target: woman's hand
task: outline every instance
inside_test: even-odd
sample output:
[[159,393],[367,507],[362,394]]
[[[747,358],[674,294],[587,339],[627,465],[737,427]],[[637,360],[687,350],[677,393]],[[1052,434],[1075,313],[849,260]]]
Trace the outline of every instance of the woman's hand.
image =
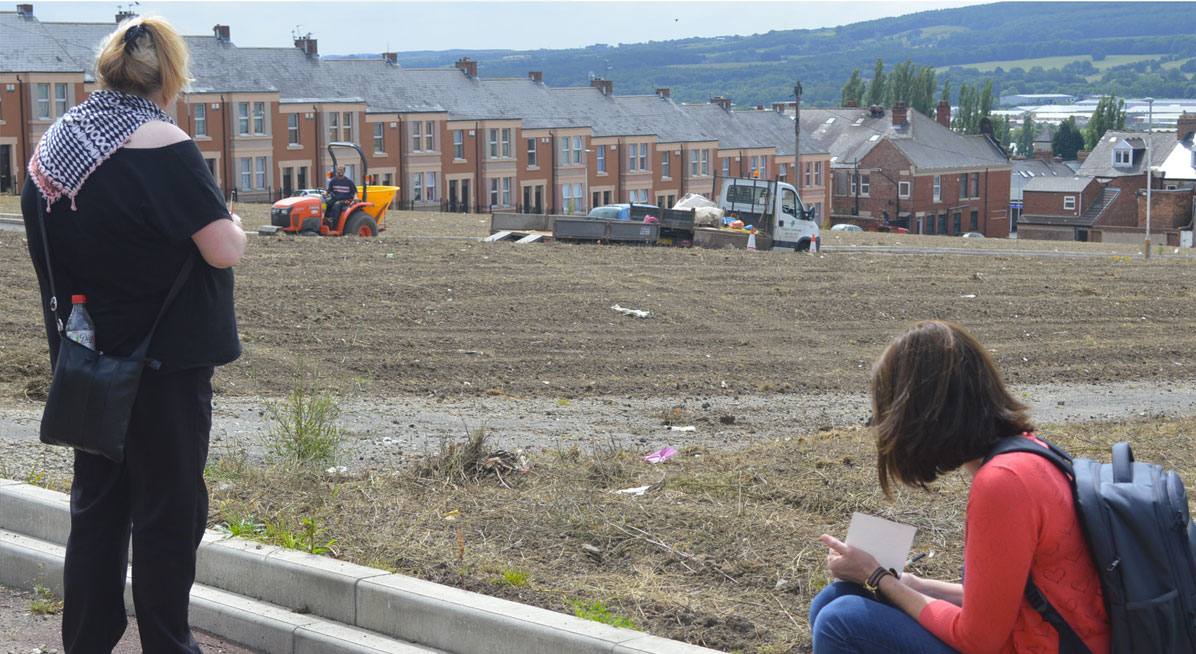
[[830,549],[827,558],[827,565],[832,575],[838,579],[863,585],[874,571],[880,566],[875,557],[864,551],[850,546],[827,534],[822,534],[821,539]]

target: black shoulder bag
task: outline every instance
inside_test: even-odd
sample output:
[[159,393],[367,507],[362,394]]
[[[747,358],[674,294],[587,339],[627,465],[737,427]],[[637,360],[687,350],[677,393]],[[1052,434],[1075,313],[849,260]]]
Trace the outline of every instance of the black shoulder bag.
[[51,294],[49,308],[55,320],[60,342],[49,391],[40,427],[40,441],[46,444],[64,446],[105,457],[118,463],[123,461],[126,436],[142,373],[146,367],[157,370],[161,363],[146,356],[150,342],[160,320],[188,277],[195,263],[195,252],[187,258],[167,295],[162,307],[149,332],[130,357],[110,356],[83,346],[65,336],[63,320],[59,317],[45,221],[44,198],[37,197],[39,221]]

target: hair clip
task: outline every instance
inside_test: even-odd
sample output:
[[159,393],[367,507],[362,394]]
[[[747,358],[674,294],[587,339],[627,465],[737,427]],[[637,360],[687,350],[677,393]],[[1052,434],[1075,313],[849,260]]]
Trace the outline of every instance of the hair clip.
[[122,39],[122,43],[127,45],[135,42],[140,37],[148,33],[148,30],[142,22],[129,27],[124,34]]

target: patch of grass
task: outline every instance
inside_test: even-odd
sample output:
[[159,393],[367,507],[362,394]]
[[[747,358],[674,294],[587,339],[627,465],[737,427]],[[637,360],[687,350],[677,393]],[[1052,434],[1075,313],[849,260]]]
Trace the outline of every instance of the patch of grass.
[[269,414],[274,423],[270,426],[267,444],[270,453],[279,463],[301,467],[321,467],[336,463],[342,439],[340,429],[334,424],[340,413],[336,397],[329,392],[317,389],[313,384],[301,382],[292,391],[286,400],[272,407]]
[[504,568],[502,572],[502,577],[494,580],[495,584],[506,585],[517,587],[525,587],[530,583],[531,579],[527,572],[519,569]]
[[478,463],[487,454],[487,436],[483,427],[473,430],[466,442],[460,443],[450,442],[442,443],[440,452],[421,461],[417,466],[415,472],[417,476],[441,481],[453,485],[474,482],[478,477]]
[[38,585],[34,587],[33,595],[30,604],[30,612],[36,615],[42,615],[57,614],[62,610],[63,606],[62,600],[56,596],[54,592],[45,586]]
[[574,616],[618,627],[639,630],[635,622],[628,618],[616,614],[612,615],[599,599],[589,603],[581,601],[571,601],[570,603],[573,608]]

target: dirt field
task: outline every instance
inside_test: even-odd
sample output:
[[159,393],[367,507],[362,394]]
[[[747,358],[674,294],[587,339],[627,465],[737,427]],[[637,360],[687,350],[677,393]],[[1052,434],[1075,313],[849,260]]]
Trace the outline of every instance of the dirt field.
[[[428,407],[474,401],[526,407],[528,431],[549,430],[556,419],[584,408],[590,417],[629,411],[661,430],[669,423],[722,433],[721,444],[671,435],[681,454],[667,465],[652,467],[633,456],[660,438],[613,442],[595,433],[591,446],[531,450],[532,472],[474,480],[456,467],[472,428],[486,426],[484,414],[464,425],[451,453],[355,467],[347,476],[283,473],[232,453],[212,463],[213,523],[269,523],[303,534],[302,517],[312,522],[306,543],[327,544],[336,556],[569,612],[574,601],[596,601],[649,632],[735,652],[800,652],[810,647],[805,614],[809,599],[826,581],[817,533],[842,533],[853,509],[884,514],[919,526],[918,548],[939,551],[921,570],[947,578],[957,576],[965,479],[953,474],[931,494],[906,492],[890,502],[878,494],[867,434],[846,420],[792,430],[787,421],[811,398],[865,391],[870,364],[890,338],[917,319],[957,320],[990,347],[1012,386],[1148,382],[1180,389],[1196,381],[1196,258],[1169,250],[1149,261],[1129,257],[1137,248],[828,232],[826,245],[964,246],[1008,250],[988,255],[830,252],[818,255],[615,246],[482,244],[484,217],[391,213],[387,235],[377,240],[255,237],[237,273],[238,315],[245,356],[216,372],[217,400],[251,405],[285,395],[304,379],[359,405]],[[49,374],[33,276],[21,232],[0,232],[0,398],[10,407],[41,399]],[[1139,458],[1165,459],[1196,482],[1190,419],[1061,426],[1050,433],[1079,454],[1097,456],[1117,434],[1141,443]],[[1099,257],[1026,256],[1026,249],[1101,252]],[[239,206],[249,225],[265,221],[265,207]],[[410,426],[398,416],[373,437],[393,436]],[[646,319],[624,316],[614,306],[649,311]],[[643,497],[609,491],[650,484]]]

